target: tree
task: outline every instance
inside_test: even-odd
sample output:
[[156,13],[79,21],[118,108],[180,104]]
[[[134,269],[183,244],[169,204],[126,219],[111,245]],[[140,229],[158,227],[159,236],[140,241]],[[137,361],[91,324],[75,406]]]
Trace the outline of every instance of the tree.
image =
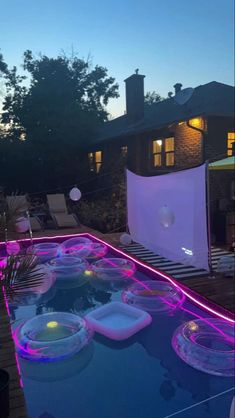
[[7,70],[7,65],[4,61],[3,56],[0,52],[0,76],[4,74],[6,74],[8,69]]
[[161,101],[165,99],[159,95],[156,91],[151,91],[153,92],[147,92],[144,99],[145,101],[145,105],[148,106],[152,105],[153,104]]
[[[97,65],[92,70],[90,62],[74,56],[69,58],[64,55],[53,58],[42,56],[35,58],[29,50],[24,53],[23,67],[30,75],[30,84],[29,89],[21,85],[25,78],[17,76],[15,67],[9,72],[7,85],[8,89],[3,108],[3,123],[11,123],[18,127],[23,129],[27,140],[42,143],[42,149],[50,141],[54,145],[75,143],[81,145],[85,145],[99,124],[107,119],[108,114],[105,108],[110,98],[118,97],[118,85],[114,83],[114,78],[108,77],[106,68]],[[18,129],[21,136],[23,131]]]
[[[26,76],[18,75],[16,67],[8,71],[4,74],[6,81],[6,95],[4,99],[2,116],[0,120],[8,130],[7,136],[13,146],[11,152],[2,167],[7,165],[9,173],[11,171],[9,161],[13,161],[12,156],[17,153],[14,166],[16,184],[22,191],[22,184],[26,190],[34,189],[43,190],[74,183],[78,176],[79,169],[86,162],[82,160],[81,152],[89,143],[99,127],[108,117],[106,106],[110,98],[118,97],[118,87],[113,77],[109,77],[106,68],[97,65],[93,68],[91,63],[75,56],[68,57],[63,54],[55,58],[50,58],[44,55],[35,58],[30,50],[24,52],[23,67],[29,78],[28,87],[25,82]],[[9,148],[6,143],[5,148]]]

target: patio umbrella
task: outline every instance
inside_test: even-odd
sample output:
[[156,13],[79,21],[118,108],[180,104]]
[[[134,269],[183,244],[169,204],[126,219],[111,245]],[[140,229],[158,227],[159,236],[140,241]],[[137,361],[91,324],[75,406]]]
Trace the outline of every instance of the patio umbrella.
[[212,170],[234,170],[235,166],[235,156],[231,156],[221,160],[219,160],[210,164],[209,165],[209,169]]

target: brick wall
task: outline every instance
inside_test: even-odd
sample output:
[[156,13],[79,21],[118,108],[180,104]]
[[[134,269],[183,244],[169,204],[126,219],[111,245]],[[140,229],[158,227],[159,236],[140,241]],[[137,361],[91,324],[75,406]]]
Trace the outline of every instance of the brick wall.
[[188,127],[185,122],[184,124],[176,126],[174,130],[175,138],[175,168],[179,169],[186,168],[198,165],[203,162],[202,145],[202,134],[194,129]]

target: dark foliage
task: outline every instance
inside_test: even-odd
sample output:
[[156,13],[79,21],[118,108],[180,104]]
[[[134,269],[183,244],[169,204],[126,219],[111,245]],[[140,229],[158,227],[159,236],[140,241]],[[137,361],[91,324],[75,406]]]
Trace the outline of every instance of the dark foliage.
[[31,51],[26,51],[24,55],[23,68],[29,75],[29,87],[25,82],[26,76],[18,75],[16,67],[9,70],[0,55],[0,65],[5,83],[6,93],[3,103],[3,110],[0,121],[3,127],[0,133],[0,176],[2,180],[9,189],[19,189],[24,192],[54,188],[76,180],[84,169],[83,152],[94,136],[97,129],[107,118],[108,114],[105,108],[110,98],[118,97],[118,87],[113,78],[108,76],[106,68],[98,65],[92,68],[91,63],[75,56],[69,57],[62,55],[55,58],[44,56],[34,58]]

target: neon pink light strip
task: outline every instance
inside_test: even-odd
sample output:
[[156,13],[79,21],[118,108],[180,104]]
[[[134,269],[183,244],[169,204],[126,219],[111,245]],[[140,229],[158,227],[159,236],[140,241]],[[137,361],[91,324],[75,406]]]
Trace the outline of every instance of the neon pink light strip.
[[[159,275],[167,280],[182,291],[186,297],[187,297],[191,300],[197,305],[209,312],[229,322],[234,324],[235,320],[224,314],[218,311],[201,301],[197,298],[193,296],[169,276],[154,268],[153,268],[142,262],[125,253],[121,250],[116,248],[110,244],[107,243],[103,240],[89,233],[80,233],[78,234],[67,234],[65,235],[35,238],[35,240],[39,241],[55,239],[68,238],[79,236],[87,236],[100,242],[107,246],[118,253],[131,260],[135,263],[154,273]],[[23,242],[31,241],[29,237],[18,241]],[[0,244],[4,244],[4,242],[0,243]],[[10,242],[12,241],[7,241]]]
[[122,255],[130,259],[137,264],[141,266],[154,273],[156,273],[167,280],[182,291],[185,295],[186,296],[196,304],[213,314],[231,323],[235,323],[235,320],[219,312],[207,305],[200,301],[178,285],[178,283],[174,281],[171,277],[163,273],[158,270],[151,267],[140,261],[135,259],[129,255],[118,249],[109,244],[105,243],[105,241],[93,236],[94,235],[88,233],[85,235],[87,235],[105,244],[112,249]]

